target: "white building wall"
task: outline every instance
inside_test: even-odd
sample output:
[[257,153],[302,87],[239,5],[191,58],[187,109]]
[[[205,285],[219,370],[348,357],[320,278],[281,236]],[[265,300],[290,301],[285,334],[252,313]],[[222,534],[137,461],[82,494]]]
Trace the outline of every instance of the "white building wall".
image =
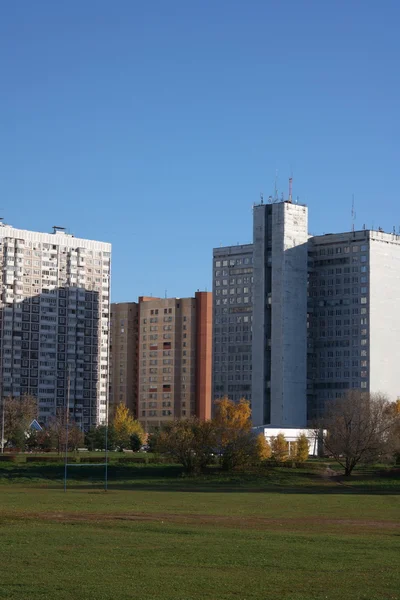
[[398,236],[377,232],[370,232],[370,269],[369,309],[370,327],[369,388],[371,392],[381,392],[388,395],[391,400],[395,400],[400,394],[400,377],[399,373],[400,361],[400,312],[399,308],[400,294],[400,242]]
[[[271,444],[271,438],[275,438],[280,434],[284,435],[286,441],[290,444],[295,444],[301,434],[307,437],[309,448],[309,455],[318,456],[318,434],[314,429],[300,428],[287,428],[257,427],[253,429],[257,433],[262,433],[267,441]],[[322,435],[326,435],[326,430],[324,430]]]
[[308,251],[307,247],[308,233],[307,229],[308,221],[307,207],[286,202],[273,205],[272,220],[272,242],[271,349],[271,425],[286,427],[305,425],[307,416],[306,406],[307,336],[307,273]]

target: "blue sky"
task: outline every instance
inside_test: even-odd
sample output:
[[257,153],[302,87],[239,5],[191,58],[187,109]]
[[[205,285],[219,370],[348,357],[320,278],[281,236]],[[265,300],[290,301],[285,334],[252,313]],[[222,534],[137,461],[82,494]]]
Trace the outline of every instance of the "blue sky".
[[64,226],[77,236],[113,242],[113,301],[135,300],[138,295],[186,296],[211,286],[212,247],[252,241],[252,204],[272,193],[277,170],[279,191],[287,193],[289,175],[294,174],[294,196],[309,205],[309,229],[312,234],[351,228],[351,198],[355,197],[356,227],[400,227],[398,180],[400,121],[399,35],[400,3],[396,0],[280,0],[146,0],[71,0],[67,2],[21,0],[0,4],[0,209],[5,221],[17,227],[47,231],[55,224]]

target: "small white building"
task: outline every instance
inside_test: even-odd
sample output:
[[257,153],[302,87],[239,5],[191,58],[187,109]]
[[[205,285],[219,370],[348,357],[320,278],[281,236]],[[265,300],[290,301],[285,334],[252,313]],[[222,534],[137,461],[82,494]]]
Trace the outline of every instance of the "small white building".
[[[301,428],[277,428],[265,426],[252,428],[256,433],[263,433],[267,441],[270,443],[272,437],[275,437],[280,434],[284,435],[286,440],[289,444],[289,455],[290,453],[290,448],[291,444],[295,443],[299,436],[303,434],[307,437],[309,444],[309,456],[318,456],[318,433],[315,429]],[[325,435],[325,431],[322,433]]]

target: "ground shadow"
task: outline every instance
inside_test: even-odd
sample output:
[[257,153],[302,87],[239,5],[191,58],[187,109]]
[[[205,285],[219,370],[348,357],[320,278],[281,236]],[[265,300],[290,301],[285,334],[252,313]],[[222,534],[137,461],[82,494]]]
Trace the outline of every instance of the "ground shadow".
[[[227,474],[215,469],[211,470],[206,474],[195,477],[185,476],[180,465],[144,465],[138,466],[110,464],[108,468],[108,487],[110,491],[117,490],[162,492],[241,493],[322,494],[400,495],[400,469],[374,470],[356,473],[350,477],[338,475],[331,477],[323,476],[323,472],[311,472],[288,469],[276,470],[272,468],[260,474]],[[30,487],[62,487],[64,476],[64,466],[60,464],[0,465],[0,480],[27,486],[27,492]],[[104,465],[68,467],[68,489],[99,490],[104,488]]]

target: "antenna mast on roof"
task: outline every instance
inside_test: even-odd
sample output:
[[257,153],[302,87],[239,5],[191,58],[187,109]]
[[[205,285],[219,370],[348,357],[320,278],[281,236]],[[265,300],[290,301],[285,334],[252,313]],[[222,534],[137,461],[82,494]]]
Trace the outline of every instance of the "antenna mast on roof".
[[355,221],[356,215],[355,211],[354,198],[354,194],[352,194],[352,207],[351,214],[352,230],[353,234],[355,230]]
[[278,173],[278,169],[276,169],[275,174],[274,191],[274,202],[277,202],[278,200],[278,192],[277,185]]
[[292,189],[293,179],[292,175],[289,179],[289,197],[288,199],[291,204],[292,202]]

